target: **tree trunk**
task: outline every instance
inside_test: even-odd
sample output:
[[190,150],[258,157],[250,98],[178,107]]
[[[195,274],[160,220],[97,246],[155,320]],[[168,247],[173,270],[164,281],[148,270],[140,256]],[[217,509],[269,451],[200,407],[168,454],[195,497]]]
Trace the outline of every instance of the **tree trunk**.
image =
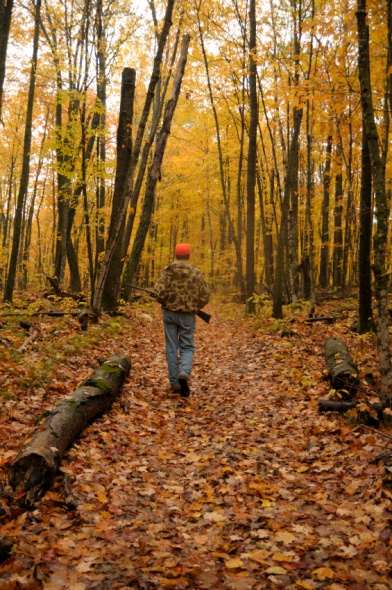
[[31,66],[27,109],[24,138],[23,157],[21,177],[15,214],[12,246],[7,279],[4,296],[5,301],[12,302],[15,283],[19,250],[21,237],[22,219],[28,187],[30,166],[30,157],[32,138],[32,125],[35,88],[38,54],[41,4],[41,0],[37,0],[35,8],[35,18],[33,44],[33,50]]
[[255,194],[256,178],[257,144],[258,108],[256,78],[256,17],[255,0],[250,0],[249,11],[249,25],[250,29],[249,54],[249,90],[250,112],[247,179],[247,222],[246,245],[246,313],[255,313],[256,309],[255,303],[253,299],[255,283]]
[[359,298],[358,321],[358,332],[361,334],[372,331],[374,327],[372,311],[371,265],[371,247],[373,218],[372,209],[372,187],[371,166],[370,155],[363,121],[362,148],[360,204],[360,232],[359,255]]
[[[25,239],[22,258],[23,274],[23,288],[27,289],[28,275],[27,268],[30,255],[33,219],[36,208],[35,204],[37,195],[39,179],[43,165],[44,157],[43,155],[45,142],[47,133],[49,113],[49,108],[46,113],[44,130],[41,142],[39,157],[35,178],[34,187],[28,214],[25,235]],[[43,189],[43,195],[45,191],[46,177],[45,179]]]
[[[152,164],[148,174],[145,197],[141,217],[132,250],[125,273],[124,282],[126,284],[132,283],[137,268],[139,264],[140,258],[150,223],[154,207],[156,185],[160,177],[161,166],[167,142],[171,127],[172,120],[180,92],[182,80],[187,59],[187,55],[190,39],[190,35],[184,35],[182,42],[181,51],[175,77],[173,82],[172,95],[166,105],[161,130],[158,136]],[[128,286],[124,288],[124,297],[127,298],[131,287]]]
[[[161,80],[158,81],[154,103],[151,124],[148,139],[145,143],[142,152],[137,176],[130,200],[130,210],[126,224],[122,246],[122,252],[121,259],[125,260],[127,255],[128,249],[132,234],[139,200],[145,174],[149,160],[151,148],[155,139],[157,130],[161,119],[163,107],[167,93],[169,82],[171,78],[172,69],[176,59],[180,37],[180,27],[177,31],[175,43],[173,48],[169,70],[166,75],[165,83],[162,88]],[[153,2],[150,5],[152,9],[154,21],[156,17]],[[122,264],[119,269],[118,278],[120,278],[122,269]]]
[[[306,245],[306,257],[308,264],[309,274],[307,278],[308,280],[309,294],[309,314],[315,314],[316,303],[315,288],[316,290],[315,269],[314,244],[314,238],[312,212],[312,203],[314,196],[313,167],[312,160],[312,137],[310,131],[310,103],[307,99],[306,118],[307,154],[306,194],[306,224],[307,228]],[[307,265],[305,264],[302,270],[305,270]]]
[[[116,172],[112,204],[112,210],[109,227],[108,240],[111,240],[114,229],[117,211],[122,199],[128,164],[130,160],[132,152],[132,128],[136,73],[134,69],[130,68],[124,68],[122,76],[120,107],[116,146],[117,154]],[[111,310],[115,309],[120,293],[120,278],[123,266],[121,261],[123,244],[119,239],[114,250],[112,259],[108,273],[108,278],[104,286],[102,300],[102,306],[104,310]],[[120,232],[122,235],[125,222],[125,218]]]
[[296,164],[298,156],[299,142],[299,137],[303,114],[303,109],[294,109],[294,125],[293,134],[289,150],[287,172],[285,182],[284,195],[277,250],[276,255],[276,265],[273,295],[273,317],[279,319],[283,319],[283,290],[285,266],[285,255],[287,248],[287,236],[290,196],[291,188],[295,180],[292,178],[296,171]]
[[105,222],[103,212],[105,206],[106,194],[106,172],[105,168],[106,164],[106,113],[107,91],[106,57],[107,53],[106,48],[106,33],[104,25],[102,0],[98,0],[96,10],[97,14],[96,18],[97,40],[97,96],[100,108],[99,137],[97,153],[98,165],[97,207],[96,232],[95,275],[99,266],[100,254],[104,252],[104,238]]
[[239,288],[241,295],[245,295],[245,283],[244,278],[240,237],[236,234],[230,211],[230,204],[227,193],[227,185],[224,173],[224,163],[222,149],[221,133],[220,128],[217,111],[215,104],[214,96],[211,79],[209,71],[209,65],[205,46],[203,33],[200,18],[200,13],[198,10],[198,28],[200,41],[206,73],[209,97],[213,113],[216,133],[217,146],[219,159],[219,170],[221,187],[223,200],[227,215],[230,235],[234,243],[236,256],[236,271],[238,280]]
[[321,240],[320,263],[320,272],[319,283],[322,288],[327,288],[329,283],[329,245],[330,239],[329,232],[330,182],[331,154],[332,152],[332,137],[330,134],[327,139],[326,157],[323,178],[323,188],[322,217]]
[[369,39],[369,30],[366,21],[366,0],[358,0],[357,20],[358,30],[358,65],[363,117],[364,115],[366,137],[369,149],[375,197],[375,207],[377,222],[373,240],[374,248],[374,260],[373,271],[375,279],[375,294],[377,309],[377,325],[378,351],[380,363],[381,387],[382,403],[391,403],[390,387],[391,375],[392,370],[388,326],[388,290],[389,278],[387,254],[389,209],[385,178],[385,167],[380,154],[378,134],[373,105],[370,72]]
[[343,207],[342,203],[343,197],[343,176],[341,168],[342,164],[342,147],[340,143],[336,150],[336,157],[339,170],[335,177],[334,216],[334,229],[333,252],[333,286],[335,289],[341,287],[343,282],[342,279],[343,243],[342,219],[343,215]]
[[129,202],[132,192],[134,175],[137,163],[139,159],[141,148],[148,117],[150,112],[156,86],[160,77],[160,69],[164,50],[169,31],[172,23],[171,19],[174,6],[175,0],[168,0],[165,14],[163,27],[159,39],[158,46],[154,61],[153,70],[147,91],[146,98],[141,116],[131,160],[127,170],[126,178],[122,198],[117,213],[111,237],[108,241],[105,254],[98,277],[94,295],[93,308],[96,312],[101,312],[103,292],[108,278],[108,273],[117,244],[121,239]]
[[10,481],[12,487],[17,494],[26,493],[25,501],[26,505],[32,505],[50,486],[60,466],[64,454],[75,438],[89,422],[97,417],[110,408],[118,393],[124,379],[130,371],[130,362],[125,356],[115,355],[104,362],[98,370],[77,389],[66,398],[57,403],[50,415],[34,434],[29,442],[27,442],[11,466]]
[[343,246],[342,288],[345,289],[347,285],[350,285],[350,264],[353,258],[350,254],[353,250],[353,239],[354,221],[355,217],[353,213],[354,209],[353,180],[353,171],[352,167],[353,153],[353,142],[351,118],[351,107],[350,105],[349,114],[349,121],[348,154],[348,158],[345,156],[347,187],[347,196],[345,222]]
[[71,237],[68,241],[67,252],[67,258],[70,274],[70,282],[69,286],[71,293],[77,294],[82,292],[82,288],[79,269],[77,251],[76,253]]
[[[257,174],[257,182],[259,199],[260,213],[260,217],[262,228],[262,233],[264,256],[264,261],[265,283],[268,287],[271,287],[273,283],[273,236],[272,225],[270,217],[266,212],[266,208],[264,204],[264,196],[263,185],[261,181],[260,174]],[[272,192],[271,188],[270,195]]]
[[5,5],[5,0],[0,0],[0,120],[2,115],[2,101],[6,67],[6,60],[8,43],[11,21],[12,12],[14,3],[14,0],[8,0]]

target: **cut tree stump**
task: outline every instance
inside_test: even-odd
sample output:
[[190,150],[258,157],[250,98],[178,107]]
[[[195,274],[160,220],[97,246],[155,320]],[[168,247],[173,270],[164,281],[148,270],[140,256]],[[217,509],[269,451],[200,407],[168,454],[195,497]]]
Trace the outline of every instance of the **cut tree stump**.
[[58,403],[45,421],[33,435],[16,458],[10,469],[10,484],[17,495],[23,495],[26,506],[31,506],[51,485],[67,449],[86,425],[111,407],[112,403],[117,396],[121,386],[131,367],[130,361],[127,357],[116,354],[105,361],[84,383]]
[[325,359],[329,378],[332,386],[335,390],[347,392],[348,397],[352,397],[356,392],[359,383],[358,374],[359,372],[350,355],[346,344],[341,340],[337,338],[328,338],[325,343]]

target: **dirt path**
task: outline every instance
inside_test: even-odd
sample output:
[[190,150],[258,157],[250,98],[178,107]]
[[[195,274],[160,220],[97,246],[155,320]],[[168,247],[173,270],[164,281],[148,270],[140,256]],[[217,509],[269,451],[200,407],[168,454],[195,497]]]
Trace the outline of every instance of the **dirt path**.
[[75,478],[71,490],[80,503],[76,511],[66,511],[61,487],[47,493],[38,508],[5,525],[2,530],[19,538],[11,559],[0,568],[0,590],[13,588],[54,590],[71,589],[175,588],[242,589],[276,588],[377,589],[391,589],[390,492],[381,490],[381,470],[372,461],[386,440],[360,428],[354,431],[341,418],[318,415],[316,398],[329,390],[323,377],[323,343],[331,328],[323,326],[295,326],[296,332],[289,340],[264,329],[255,331],[243,320],[225,320],[216,313],[209,327],[198,320],[197,347],[189,401],[168,393],[161,323],[158,315],[150,322],[141,316],[131,327],[128,340],[121,343],[132,359],[133,368],[120,398],[110,413],[88,427],[67,456],[63,469]]

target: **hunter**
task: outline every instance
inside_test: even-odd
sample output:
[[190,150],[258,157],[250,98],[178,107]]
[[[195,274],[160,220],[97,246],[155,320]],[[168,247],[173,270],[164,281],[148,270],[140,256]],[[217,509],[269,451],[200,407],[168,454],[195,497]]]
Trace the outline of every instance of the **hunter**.
[[184,242],[175,246],[175,261],[163,270],[156,284],[155,289],[157,300],[163,307],[163,320],[165,339],[166,356],[168,367],[168,375],[172,392],[179,393],[184,397],[188,397],[190,393],[189,381],[192,368],[194,352],[194,339],[196,320],[195,314],[208,303],[210,295],[209,289],[202,272],[189,262],[190,256],[190,246]]

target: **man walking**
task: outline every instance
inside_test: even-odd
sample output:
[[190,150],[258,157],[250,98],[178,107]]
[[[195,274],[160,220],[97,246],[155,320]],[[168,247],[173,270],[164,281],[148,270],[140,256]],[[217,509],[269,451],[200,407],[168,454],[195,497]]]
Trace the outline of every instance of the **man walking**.
[[[195,325],[196,321],[195,313],[208,303],[210,292],[202,272],[189,262],[190,256],[190,246],[183,242],[175,247],[175,261],[164,269],[157,282],[155,288],[158,302],[162,304],[168,374],[172,392],[180,393],[184,397],[188,397],[190,392],[189,381],[193,362]],[[178,360],[178,351],[181,355]]]

